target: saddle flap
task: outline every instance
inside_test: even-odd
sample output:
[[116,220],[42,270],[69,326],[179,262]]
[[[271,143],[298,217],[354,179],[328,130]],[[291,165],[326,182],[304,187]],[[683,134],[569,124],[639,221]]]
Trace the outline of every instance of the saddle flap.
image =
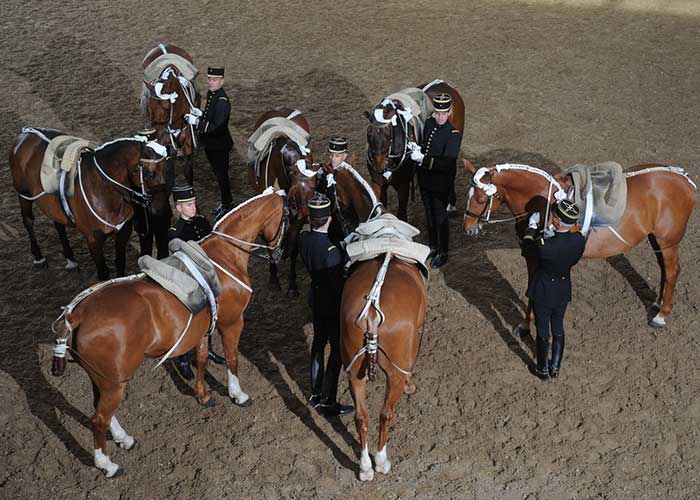
[[[563,171],[573,179],[575,200],[581,210],[580,223],[588,219],[592,227],[605,226],[614,226],[618,225],[626,208],[627,186],[622,167],[617,162],[606,162],[594,165],[575,165]],[[588,201],[592,199],[592,206]]]
[[65,182],[64,191],[67,197],[72,197],[74,193],[74,182],[77,171],[76,166],[83,150],[96,147],[95,143],[87,140],[72,136],[66,135],[62,135],[56,137],[50,141],[45,151],[40,171],[40,176],[42,187],[47,194],[57,194],[60,190],[61,177],[65,171]]
[[138,263],[141,270],[148,276],[169,292],[176,296],[190,311],[194,316],[209,305],[205,292],[201,288],[198,283],[183,270],[184,266],[179,259],[171,257],[162,260],[158,260],[148,255],[144,255],[138,259]]
[[169,242],[169,248],[172,253],[180,251],[186,254],[195,264],[200,272],[204,277],[216,298],[222,293],[222,286],[213,264],[199,244],[193,241],[186,241],[176,238]]

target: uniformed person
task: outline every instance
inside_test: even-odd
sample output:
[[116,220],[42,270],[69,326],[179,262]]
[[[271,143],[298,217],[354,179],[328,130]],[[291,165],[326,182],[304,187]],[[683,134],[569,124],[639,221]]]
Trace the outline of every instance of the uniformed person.
[[[173,195],[176,209],[180,216],[175,226],[170,228],[168,232],[168,241],[178,238],[184,241],[197,241],[205,237],[212,231],[212,227],[204,216],[197,214],[196,199],[193,188],[187,184],[173,187]],[[174,363],[183,378],[190,380],[194,378],[189,361],[189,353],[173,358]],[[225,364],[225,359],[214,352],[211,346],[211,335],[209,338],[209,359],[218,364]]]
[[[579,216],[579,208],[571,201],[564,198],[552,206],[552,216],[554,231],[549,237],[538,230],[540,212],[536,212],[530,217],[528,232],[522,241],[523,255],[537,257],[537,268],[527,290],[527,296],[533,301],[537,334],[536,341],[536,364],[530,364],[528,368],[532,374],[543,380],[557,377],[560,369],[565,340],[563,320],[568,304],[571,300],[571,285],[570,270],[580,260],[585,248],[585,238],[581,233],[571,231]],[[552,335],[551,360],[548,359],[549,349],[550,325]]]
[[[302,233],[300,237],[300,254],[312,280],[309,300],[313,313],[314,335],[311,350],[311,391],[310,404],[318,409],[321,414],[328,417],[350,414],[354,407],[338,404],[337,399],[337,387],[341,367],[339,337],[340,307],[344,278],[343,274],[344,262],[338,249],[331,241],[327,233],[331,218],[330,200],[325,195],[317,195],[309,201],[310,222],[311,230]],[[324,372],[324,353],[326,343],[330,343],[330,355]]]
[[191,114],[186,115],[188,122],[196,126],[199,133],[200,142],[203,146],[208,160],[213,168],[220,190],[220,196],[221,204],[214,210],[213,214],[216,220],[232,207],[232,200],[230,182],[228,173],[230,152],[233,146],[233,141],[228,126],[230,111],[230,103],[226,93],[223,88],[224,80],[224,67],[208,67],[207,84],[208,88],[206,104],[201,117]]
[[454,181],[456,173],[456,163],[460,148],[462,136],[447,120],[452,104],[451,96],[445,92],[433,96],[434,113],[425,123],[422,144],[408,143],[411,150],[411,158],[418,163],[417,175],[423,203],[425,208],[429,239],[431,264],[431,268],[438,268],[448,261],[449,225],[447,209],[450,195],[454,188]]
[[[153,213],[152,207],[143,207],[139,205],[134,205],[133,225],[139,237],[140,247],[140,255],[152,255],[154,238],[155,238],[157,249],[157,258],[161,259],[168,256],[168,229],[171,225],[172,213],[169,201],[165,200],[162,207],[161,213],[157,214]],[[167,160],[167,180],[168,184],[163,192],[163,197],[167,196],[167,192],[172,186],[172,182],[174,179],[174,165],[173,160],[170,156]],[[149,141],[155,141],[157,138],[155,128],[146,128],[139,131],[136,135],[144,137]]]
[[[335,135],[330,137],[328,145],[328,154],[329,162],[334,171],[345,166],[350,166],[346,161],[348,154],[348,142],[347,138],[341,135]],[[334,244],[339,245],[347,235],[345,233],[339,218],[332,218],[329,228],[328,233],[331,240]],[[344,253],[341,246],[341,253]]]

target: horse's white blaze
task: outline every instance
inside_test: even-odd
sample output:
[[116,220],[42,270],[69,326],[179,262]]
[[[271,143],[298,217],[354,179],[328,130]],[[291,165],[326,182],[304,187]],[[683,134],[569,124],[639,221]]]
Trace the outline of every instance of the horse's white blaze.
[[135,440],[132,436],[128,435],[124,429],[122,428],[117,419],[114,415],[111,420],[109,425],[109,429],[115,442],[124,449],[129,449],[134,445]]
[[372,468],[372,465],[367,445],[366,444],[362,451],[360,462],[360,471],[359,476],[360,480],[365,481],[369,481],[373,480],[374,476],[374,472]]
[[110,478],[119,470],[119,466],[111,461],[107,455],[103,454],[102,449],[95,449],[94,456],[94,462],[96,467],[101,470],[105,473],[106,477]]
[[242,391],[239,381],[238,377],[233,374],[230,370],[227,370],[228,376],[228,392],[230,397],[238,404],[242,404],[246,402],[250,398],[246,393]]
[[391,468],[391,464],[387,457],[386,444],[382,449],[375,454],[375,469],[376,471],[384,474],[388,474]]

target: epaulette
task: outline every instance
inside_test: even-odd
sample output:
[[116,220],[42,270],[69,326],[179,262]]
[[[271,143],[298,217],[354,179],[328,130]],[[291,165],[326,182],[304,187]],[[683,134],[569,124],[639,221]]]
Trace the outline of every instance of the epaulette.
[[225,96],[221,96],[217,99],[221,100],[222,99],[228,101],[228,98]]
[[333,249],[337,249],[335,245],[330,245],[332,246],[328,247],[327,251],[329,252],[333,250]]
[[461,133],[459,131],[455,129],[455,130],[452,131],[452,133],[459,133],[457,134]]
[[175,227],[171,227],[170,226],[169,231],[176,231],[176,228]]

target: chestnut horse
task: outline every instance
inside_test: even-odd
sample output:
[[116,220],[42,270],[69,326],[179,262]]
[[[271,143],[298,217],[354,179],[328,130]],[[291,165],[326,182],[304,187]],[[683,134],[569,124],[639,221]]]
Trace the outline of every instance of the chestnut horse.
[[[414,176],[416,165],[410,158],[409,141],[421,143],[421,138],[411,123],[406,121],[403,115],[403,105],[397,100],[384,99],[373,109],[372,113],[365,112],[364,116],[368,119],[367,134],[368,147],[367,154],[367,164],[374,191],[382,203],[387,207],[388,187],[393,186],[398,195],[398,204],[397,217],[407,221],[407,210],[410,188]],[[416,88],[424,90],[430,100],[437,93],[449,93],[452,98],[452,107],[448,116],[448,122],[463,135],[465,106],[462,98],[458,91],[447,82],[437,80],[431,83],[423,83]],[[418,114],[419,110],[412,110],[413,114]],[[378,119],[377,114],[382,114],[382,119]]]
[[[193,154],[197,144],[196,130],[186,122],[185,115],[200,107],[201,97],[196,87],[194,80],[187,80],[175,64],[170,64],[162,69],[158,78],[148,81],[144,75],[144,91],[140,100],[141,109],[149,117],[151,126],[155,128],[159,142],[171,148],[176,152],[178,157],[185,157],[184,174],[188,183],[193,185]],[[148,52],[142,63],[144,70],[159,57],[171,54],[191,64],[193,59],[187,52],[176,46],[169,44],[160,44]]]
[[[665,318],[671,313],[673,302],[673,292],[680,273],[680,258],[679,245],[684,235],[695,201],[696,187],[682,169],[656,164],[645,164],[631,167],[625,171],[627,187],[627,204],[620,223],[614,228],[596,228],[588,233],[584,258],[601,259],[627,252],[647,237],[657,257],[661,270],[658,300],[653,307],[659,311],[649,325],[658,328],[666,326]],[[542,170],[531,167],[504,165],[476,170],[472,164],[465,160],[465,169],[475,175],[470,188],[463,226],[468,235],[477,235],[481,225],[490,222],[490,214],[502,204],[506,205],[518,220],[515,227],[520,239],[527,229],[527,216],[534,211],[545,213],[548,193],[552,193],[549,202],[553,202],[555,189],[550,189],[551,176]],[[529,303],[526,321],[516,327],[516,335],[529,332],[529,323],[532,318],[532,304]],[[552,177],[564,190],[572,183],[569,176],[560,175]],[[537,261],[528,258],[527,263],[529,281],[533,277]],[[483,189],[494,192],[488,195]]]
[[35,267],[46,267],[46,261],[41,252],[34,233],[33,203],[37,204],[43,213],[54,221],[62,246],[67,269],[76,269],[77,265],[65,231],[67,225],[75,226],[85,237],[100,280],[108,279],[109,273],[103,253],[104,242],[111,234],[116,234],[116,254],[115,263],[118,276],[125,275],[126,257],[126,246],[131,233],[131,219],[135,210],[129,200],[147,205],[150,197],[150,189],[165,184],[165,165],[164,148],[154,143],[147,143],[144,138],[125,138],[106,143],[94,150],[86,150],[80,156],[74,183],[74,195],[66,199],[67,210],[63,206],[59,194],[48,194],[43,191],[40,175],[41,166],[49,140],[66,133],[51,129],[26,129],[19,134],[9,155],[9,160],[14,189],[18,194],[23,223],[28,233]]
[[[371,290],[386,256],[382,255],[372,260],[355,263],[343,289],[340,313],[340,339],[341,359],[349,378],[351,393],[356,407],[355,422],[360,441],[361,452],[359,478],[364,481],[372,480],[374,475],[367,440],[369,416],[366,401],[366,379],[374,380],[377,365],[385,372],[387,384],[384,402],[380,415],[378,450],[375,456],[375,471],[387,474],[391,467],[386,448],[389,427],[394,417],[395,407],[403,393],[411,393],[416,390],[411,375],[418,353],[422,327],[425,320],[427,297],[424,280],[416,266],[396,259],[391,260],[386,271],[381,298],[382,322],[375,308],[370,307],[367,315],[363,315]],[[386,211],[366,181],[348,164],[334,170],[326,165],[325,170],[332,173],[335,183],[326,181],[334,205],[333,216],[346,221],[343,228],[348,228],[352,223],[347,214],[351,211],[354,215],[353,221],[366,222]],[[378,335],[377,353],[358,356],[367,346],[367,338],[372,335]]]
[[[303,152],[295,141],[283,135],[272,140],[267,151],[255,161],[251,157],[249,165],[249,176],[252,186],[259,193],[272,186],[283,189],[287,192],[290,211],[290,226],[287,236],[285,254],[290,260],[290,267],[287,296],[295,297],[299,295],[297,282],[296,265],[298,250],[298,235],[308,215],[307,203],[313,195],[316,187],[316,176],[309,173],[318,170],[319,166],[314,164],[311,155]],[[262,114],[255,124],[254,132],[258,130],[263,123],[271,118],[286,118],[291,116],[290,120],[309,134],[310,130],[309,123],[303,114],[286,107],[279,107]],[[276,264],[270,263],[270,282],[274,287],[279,288]],[[308,175],[304,174],[297,166],[298,160],[304,160],[305,169]]]
[[[196,347],[196,365],[195,396],[200,404],[208,406],[213,404],[204,381],[208,344],[206,335],[211,321],[210,309],[206,308],[195,316],[172,294],[141,274],[137,274],[103,283],[77,297],[58,319],[58,338],[52,368],[53,375],[60,376],[65,370],[65,349],[69,350],[91,379],[95,410],[92,420],[95,465],[110,479],[122,471],[107,455],[105,432],[109,429],[116,443],[124,449],[130,449],[135,441],[120,425],[115,414],[125,394],[126,385],[146,358],[156,358],[168,353],[181,337],[171,356],[181,355]],[[217,297],[218,315],[216,327],[223,338],[228,375],[228,392],[234,403],[241,406],[249,406],[252,401],[241,388],[238,376],[238,345],[244,322],[243,314],[252,294],[248,272],[249,254],[256,248],[265,248],[271,252],[271,258],[278,258],[285,230],[287,211],[284,195],[267,193],[250,199],[228,213],[217,222],[211,234],[198,243],[213,262],[222,286],[222,293]],[[266,245],[253,243],[260,234]]]

